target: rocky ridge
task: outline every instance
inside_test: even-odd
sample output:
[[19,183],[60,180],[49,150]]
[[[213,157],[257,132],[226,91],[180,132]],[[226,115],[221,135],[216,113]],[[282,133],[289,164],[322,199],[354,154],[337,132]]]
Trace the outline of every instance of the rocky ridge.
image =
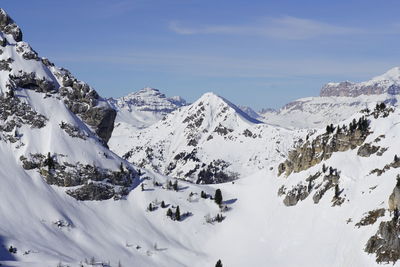
[[84,122],[91,126],[98,136],[107,144],[113,130],[116,113],[107,103],[104,99],[100,97],[94,89],[84,82],[77,80],[68,70],[57,67],[46,58],[39,57],[37,52],[32,49],[29,44],[22,40],[22,32],[20,29],[4,10],[0,8],[0,38],[1,42],[0,51],[0,88],[3,95],[11,90],[16,92],[21,89],[33,90],[45,94],[51,94],[55,96],[60,97],[71,111],[82,118]]

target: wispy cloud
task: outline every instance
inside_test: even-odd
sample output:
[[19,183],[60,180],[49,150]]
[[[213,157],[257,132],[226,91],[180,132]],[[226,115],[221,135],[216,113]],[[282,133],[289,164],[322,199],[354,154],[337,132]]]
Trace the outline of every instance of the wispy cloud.
[[101,56],[88,54],[82,55],[64,55],[66,56],[55,55],[53,58],[62,63],[70,62],[92,64],[116,64],[121,68],[137,71],[156,72],[207,77],[262,78],[279,78],[286,79],[292,77],[327,76],[362,77],[360,76],[371,77],[381,73],[394,66],[399,65],[395,58],[390,62],[386,60],[361,59],[355,60],[350,59],[346,60],[342,58],[317,58],[269,59],[259,58],[258,60],[254,59],[232,57],[196,55],[179,53],[153,52],[144,51],[134,53],[126,51],[120,51],[120,54],[105,54]]
[[288,16],[277,18],[268,18],[258,23],[243,25],[206,25],[194,27],[187,26],[180,22],[176,21],[170,22],[169,29],[178,34],[188,35],[199,34],[214,34],[237,35],[243,35],[262,36],[281,39],[296,40],[308,39],[322,36],[333,35],[344,35],[360,33],[364,32],[364,30],[359,28],[333,25],[315,20],[300,18]]

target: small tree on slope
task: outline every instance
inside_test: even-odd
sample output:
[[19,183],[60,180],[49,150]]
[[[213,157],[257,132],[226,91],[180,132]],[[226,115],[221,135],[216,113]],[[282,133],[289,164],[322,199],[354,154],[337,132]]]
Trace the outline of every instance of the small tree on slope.
[[217,189],[215,192],[214,200],[216,204],[221,205],[223,200],[222,193],[220,189]]

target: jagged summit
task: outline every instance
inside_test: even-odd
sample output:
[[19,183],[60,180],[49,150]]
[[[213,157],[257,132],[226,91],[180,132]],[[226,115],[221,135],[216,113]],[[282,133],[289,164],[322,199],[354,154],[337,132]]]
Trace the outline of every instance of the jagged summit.
[[86,83],[78,80],[66,69],[57,67],[47,59],[40,57],[36,51],[32,49],[30,45],[22,40],[22,31],[4,10],[0,8],[0,92],[4,95],[22,93],[27,90],[50,96],[51,95],[60,98],[70,111],[82,118],[84,122],[90,126],[104,142],[108,141],[113,130],[116,113],[98,93]]
[[396,95],[400,93],[400,67],[394,67],[385,73],[379,76],[377,76],[365,82],[357,83],[346,81],[338,83],[328,83],[321,89],[320,96],[324,97],[339,96],[356,97],[362,95],[374,95],[383,94],[387,93],[392,95]]
[[[11,35],[13,39],[13,41],[17,42],[22,41],[22,37],[23,37],[21,29],[19,27],[14,21],[7,13],[4,9],[0,8],[0,31],[6,34],[7,35]],[[10,41],[12,40],[7,40]]]

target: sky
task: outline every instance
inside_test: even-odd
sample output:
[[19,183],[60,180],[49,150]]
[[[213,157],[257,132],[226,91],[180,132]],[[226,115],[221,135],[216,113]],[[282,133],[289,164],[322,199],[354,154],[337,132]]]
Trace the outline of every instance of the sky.
[[400,44],[400,0],[348,0],[344,1],[306,0],[299,1],[237,0],[77,0],[60,1],[48,0],[2,0],[2,6],[21,27],[26,41],[42,56],[47,57],[57,65],[67,68],[78,78],[88,83],[104,97],[119,97],[147,86],[158,88],[168,96],[179,95],[192,102],[206,92],[214,92],[239,105],[246,105],[258,110],[265,108],[277,108],[298,98],[318,95],[321,87],[326,83],[348,80],[355,81],[364,81],[381,74],[393,67],[399,66]]

